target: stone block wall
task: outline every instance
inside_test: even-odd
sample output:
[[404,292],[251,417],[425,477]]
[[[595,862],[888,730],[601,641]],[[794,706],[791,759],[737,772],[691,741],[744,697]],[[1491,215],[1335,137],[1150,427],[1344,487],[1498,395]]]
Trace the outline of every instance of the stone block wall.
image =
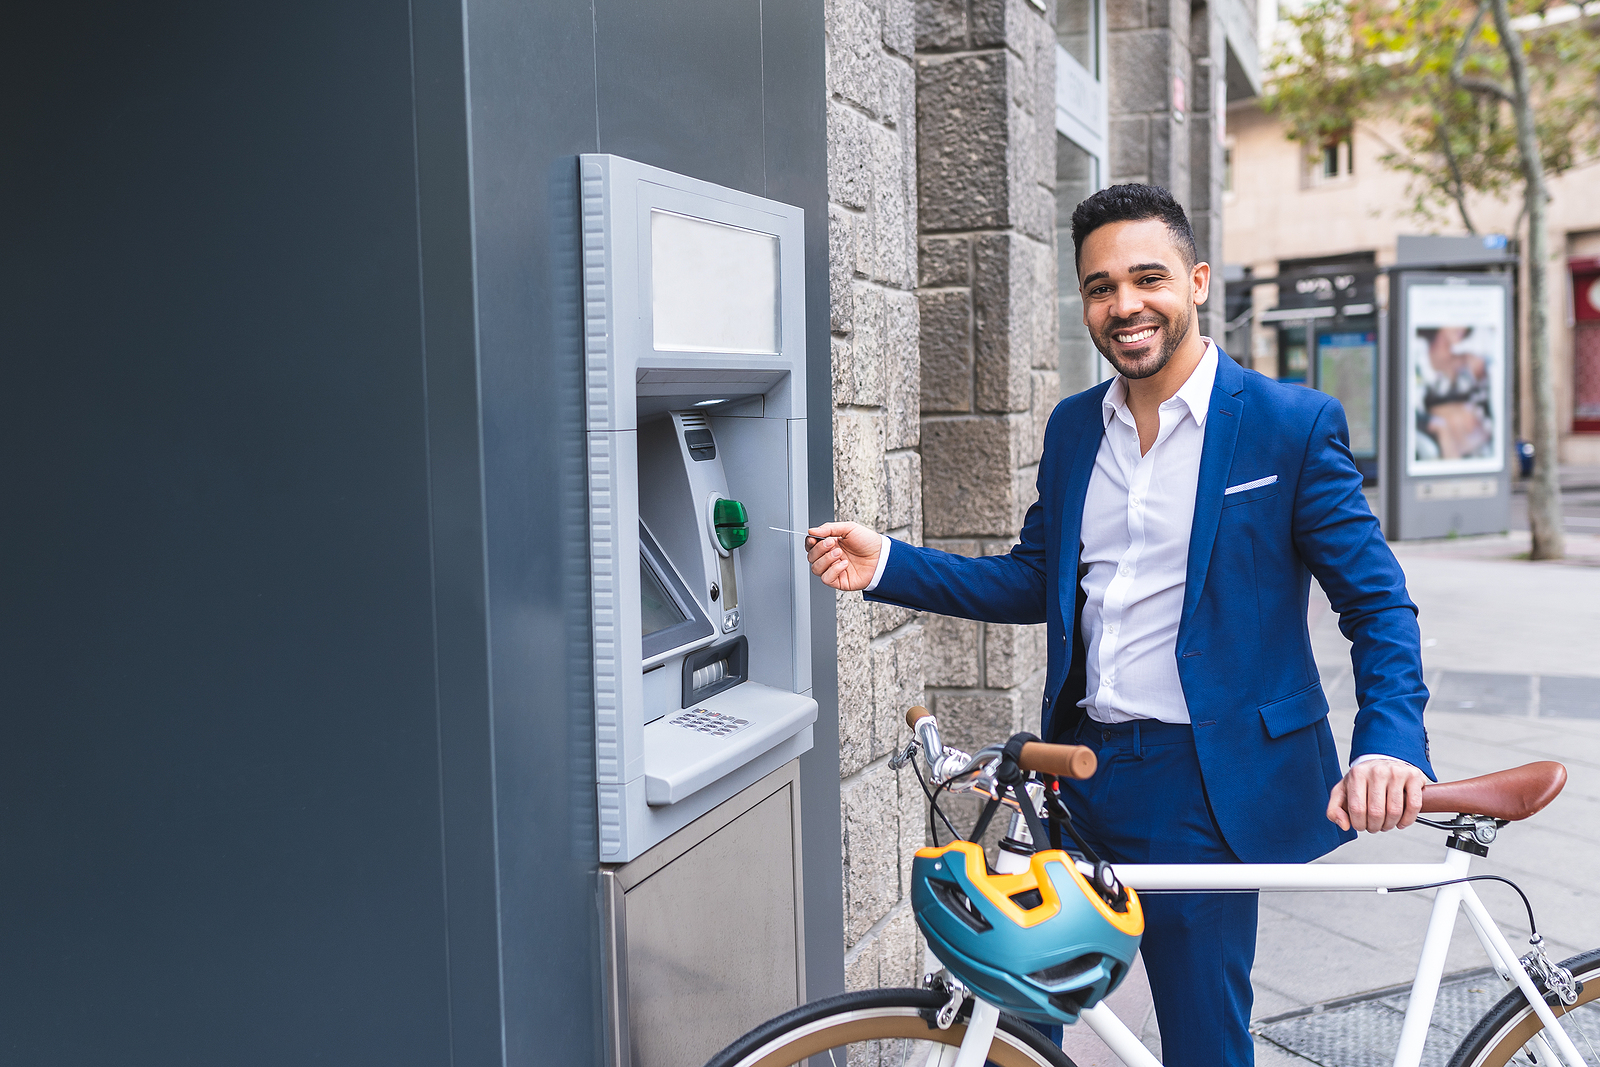
[[[1188,122],[1190,169],[1190,189],[1187,209],[1194,232],[1199,258],[1213,265],[1210,298],[1200,309],[1200,332],[1225,345],[1226,306],[1223,277],[1222,223],[1226,98],[1226,40],[1221,22],[1206,3],[1196,3],[1191,12],[1189,50],[1191,55],[1193,94]],[[1239,358],[1248,358],[1248,353],[1239,353]]]
[[[1009,552],[1032,501],[1045,423],[1058,399],[1099,379],[1099,362],[1078,319],[1068,217],[1093,182],[1085,156],[1055,133],[1055,0],[1040,10],[1032,0],[826,0],[830,276],[836,517],[969,556]],[[910,704],[925,703],[939,715],[949,742],[968,749],[1038,725],[1046,660],[1044,627],[980,624],[869,604],[857,593],[837,598],[846,980],[850,988],[915,983],[922,955],[908,900],[909,859],[927,838],[924,802],[914,776],[889,772],[886,761],[909,737],[901,716]],[[1202,254],[1220,265],[1221,150],[1216,121],[1225,54],[1215,19],[1188,0],[1109,0],[1110,180],[1164,184],[1191,210]]]
[[[1009,552],[1032,501],[1044,425],[1060,394],[1057,303],[1054,98],[1055,38],[1050,15],[1025,0],[918,0],[916,41],[921,339],[921,447],[925,543],[968,556]],[[1038,724],[1045,664],[1044,627],[995,625],[931,616],[922,622],[927,703],[940,718],[947,742],[968,750]]]
[[[919,407],[919,313],[916,296],[917,171],[913,15],[911,0],[826,0],[830,277],[836,515],[920,544],[923,526]],[[838,597],[838,656],[846,983],[851,988],[915,984],[922,955],[909,905],[908,865],[925,834],[921,793],[914,776],[889,772],[886,761],[907,738],[903,710],[923,701],[923,622],[915,613],[866,602],[858,592]]]
[[1107,0],[1110,183],[1140,182],[1166,187],[1186,209],[1195,233],[1200,259],[1213,265],[1211,295],[1200,311],[1200,333],[1221,339],[1225,322],[1221,238],[1223,164],[1222,123],[1225,112],[1226,46],[1220,19],[1203,0]]

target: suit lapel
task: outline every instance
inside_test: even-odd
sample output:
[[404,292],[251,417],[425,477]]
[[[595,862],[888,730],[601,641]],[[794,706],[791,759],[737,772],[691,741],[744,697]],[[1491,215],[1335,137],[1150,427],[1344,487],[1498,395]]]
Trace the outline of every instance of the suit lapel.
[[1087,419],[1081,431],[1074,436],[1074,446],[1065,468],[1066,476],[1061,503],[1061,537],[1059,545],[1057,582],[1062,618],[1067,622],[1069,633],[1075,624],[1075,614],[1083,511],[1088,486],[1104,431],[1101,403],[1112,382],[1108,380],[1090,392]]
[[1232,466],[1244,405],[1239,395],[1243,389],[1243,370],[1219,348],[1217,373],[1212,393],[1197,481],[1197,491],[1187,564],[1185,595],[1179,629],[1181,641],[1202,592],[1218,528],[1227,476]]

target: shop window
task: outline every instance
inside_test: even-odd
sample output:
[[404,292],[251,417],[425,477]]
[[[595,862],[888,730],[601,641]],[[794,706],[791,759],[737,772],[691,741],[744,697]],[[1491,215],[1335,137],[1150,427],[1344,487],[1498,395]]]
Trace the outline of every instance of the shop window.
[[1600,258],[1586,257],[1571,264],[1573,322],[1573,392],[1574,396],[1573,427],[1574,432],[1600,432]]

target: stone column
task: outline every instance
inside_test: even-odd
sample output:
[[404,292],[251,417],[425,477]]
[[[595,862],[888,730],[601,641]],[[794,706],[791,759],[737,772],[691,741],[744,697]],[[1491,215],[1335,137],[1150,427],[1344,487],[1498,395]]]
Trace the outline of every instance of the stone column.
[[1190,59],[1190,0],[1107,0],[1110,143],[1110,184],[1138,182],[1164,186],[1187,209],[1190,195],[1190,157],[1187,123],[1192,104],[1193,75]]
[[[830,275],[835,457],[835,515],[919,544],[922,536],[919,401],[918,311],[915,294],[916,234],[915,86],[911,0],[826,0]],[[838,657],[846,981],[849,988],[914,985],[922,961],[906,882],[911,854],[924,843],[923,801],[914,776],[889,772],[886,760],[907,737],[902,718],[905,708],[923,700],[923,625],[914,613],[867,603],[855,592],[838,599]]]
[[[1224,131],[1227,92],[1226,75],[1226,43],[1222,22],[1204,1],[1192,7],[1190,26],[1190,51],[1192,58],[1191,100],[1188,120],[1190,169],[1188,213],[1194,232],[1199,259],[1212,265],[1210,296],[1200,310],[1200,332],[1225,345],[1226,304],[1223,271],[1222,223],[1224,166]],[[1248,353],[1236,353],[1239,359],[1248,359]]]
[[[1005,553],[1014,544],[1026,509],[1033,501],[1043,426],[1059,395],[1055,238],[1054,34],[1048,15],[1025,0],[918,0],[916,56],[919,178],[919,301],[922,319],[922,481],[926,543],[965,555]],[[991,625],[931,616],[923,621],[928,704],[940,718],[948,742],[970,750],[1024,728],[1038,729],[1045,660],[1043,626]]]

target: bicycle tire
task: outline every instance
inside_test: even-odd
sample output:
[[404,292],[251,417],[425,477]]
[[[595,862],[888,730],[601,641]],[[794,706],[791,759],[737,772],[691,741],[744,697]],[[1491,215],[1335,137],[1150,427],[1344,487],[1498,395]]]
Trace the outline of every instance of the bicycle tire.
[[[1545,1028],[1520,990],[1514,988],[1483,1016],[1463,1040],[1448,1062],[1448,1067],[1503,1067],[1507,1064],[1534,1064],[1524,1047]],[[1577,1002],[1568,1008],[1552,993],[1545,998],[1558,1019],[1567,1018],[1563,1026],[1581,1053],[1592,1062],[1600,1062],[1600,991],[1600,948],[1571,957],[1562,962],[1582,985]]]
[[[750,1031],[709,1060],[705,1067],[793,1067],[813,1056],[824,1056],[816,1063],[831,1063],[841,1067],[867,1062],[877,1067],[924,1066],[937,1046],[948,1047],[950,1062],[966,1033],[966,1014],[945,1031],[928,1021],[949,999],[938,991],[906,988],[885,988],[838,995],[801,1006]],[[1026,1023],[1002,1014],[988,1058],[995,1067],[1076,1067],[1070,1059]],[[895,1043],[886,1049],[879,1042]],[[871,1055],[855,1055],[858,1049]]]

